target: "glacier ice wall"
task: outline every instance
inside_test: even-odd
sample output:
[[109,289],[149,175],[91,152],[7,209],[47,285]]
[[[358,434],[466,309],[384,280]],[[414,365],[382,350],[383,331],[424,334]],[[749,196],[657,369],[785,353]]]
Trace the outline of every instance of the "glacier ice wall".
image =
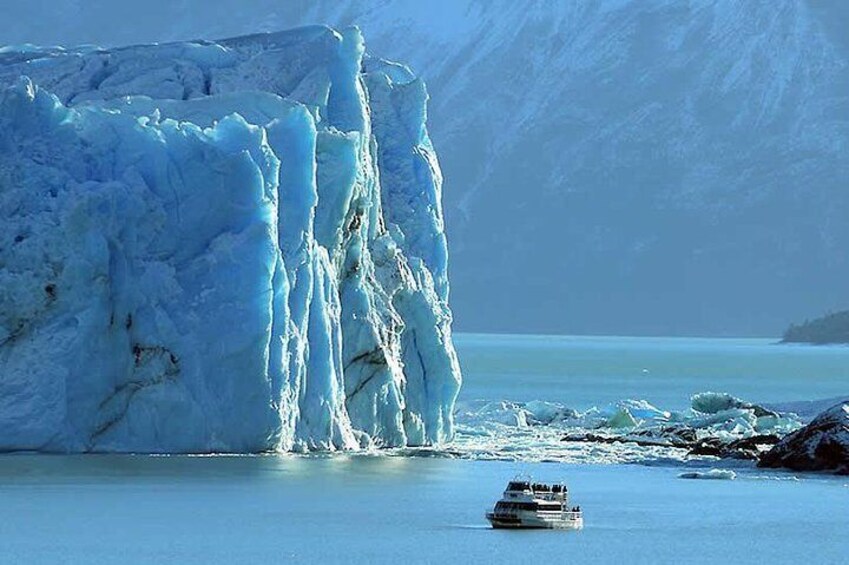
[[453,434],[452,412],[461,377],[451,338],[440,169],[425,127],[427,94],[423,83],[402,65],[368,59],[360,31],[313,27],[225,40],[128,47],[113,50],[44,48],[0,51],[0,407],[0,450],[188,452],[338,449],[433,444]]

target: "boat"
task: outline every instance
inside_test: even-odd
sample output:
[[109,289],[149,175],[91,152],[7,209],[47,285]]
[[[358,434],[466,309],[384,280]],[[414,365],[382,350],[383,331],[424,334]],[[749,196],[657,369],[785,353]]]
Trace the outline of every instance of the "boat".
[[509,482],[501,498],[485,516],[494,529],[580,529],[584,526],[580,506],[570,506],[568,488],[563,484],[545,484],[522,479],[515,479]]

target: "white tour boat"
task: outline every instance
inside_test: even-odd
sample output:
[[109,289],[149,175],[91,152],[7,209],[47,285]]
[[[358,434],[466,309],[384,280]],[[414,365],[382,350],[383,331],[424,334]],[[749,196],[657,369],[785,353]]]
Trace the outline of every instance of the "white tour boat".
[[582,513],[579,506],[569,507],[568,490],[564,484],[551,485],[518,479],[509,482],[501,498],[496,504],[492,511],[486,513],[487,520],[491,523],[493,528],[533,528],[578,529],[583,527]]

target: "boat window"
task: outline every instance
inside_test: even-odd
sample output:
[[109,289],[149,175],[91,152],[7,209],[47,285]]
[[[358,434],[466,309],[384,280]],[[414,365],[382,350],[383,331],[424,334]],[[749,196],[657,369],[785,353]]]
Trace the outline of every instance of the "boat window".
[[564,508],[559,504],[540,504],[529,502],[498,502],[495,507],[495,511],[501,513],[520,511],[536,511],[559,512]]
[[559,512],[563,509],[562,505],[558,504],[538,504],[538,510],[543,511],[554,511]]

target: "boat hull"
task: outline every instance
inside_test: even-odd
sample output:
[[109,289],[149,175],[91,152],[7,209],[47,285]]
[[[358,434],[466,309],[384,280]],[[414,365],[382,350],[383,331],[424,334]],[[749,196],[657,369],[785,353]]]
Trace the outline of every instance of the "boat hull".
[[583,525],[583,518],[572,519],[550,518],[534,516],[517,517],[497,516],[488,513],[486,517],[493,529],[553,529],[576,530],[582,529]]

